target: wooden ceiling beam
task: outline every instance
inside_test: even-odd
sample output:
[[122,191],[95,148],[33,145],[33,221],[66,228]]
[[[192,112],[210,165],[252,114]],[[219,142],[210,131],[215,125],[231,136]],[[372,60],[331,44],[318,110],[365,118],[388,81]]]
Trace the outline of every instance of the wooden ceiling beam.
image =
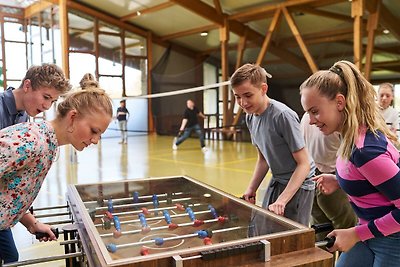
[[258,56],[256,62],[256,64],[260,65],[264,58],[271,40],[273,34],[276,28],[279,23],[281,16],[282,12],[281,9],[277,9],[270,25],[266,33],[265,38],[262,45]]
[[213,0],[215,9],[218,14],[221,15],[223,14],[223,11],[221,7],[220,0]]
[[147,14],[159,11],[175,5],[173,2],[170,2],[168,1],[161,4],[157,5],[151,7],[136,11],[121,17],[120,20],[122,21],[126,21],[141,15]]
[[94,9],[82,4],[78,3],[74,1],[67,1],[68,7],[80,11],[97,18],[107,23],[113,24],[119,27],[140,35],[143,36],[147,36],[148,32],[148,31],[128,23],[123,22],[120,20],[115,18],[108,15],[103,12],[100,12]]
[[395,67],[400,66],[400,61],[396,60],[392,60],[394,61],[387,61],[379,62],[375,62],[373,66],[375,67],[373,68],[380,68]]
[[314,60],[305,43],[292,16],[289,12],[286,7],[281,7],[282,11],[286,19],[293,34],[296,39],[303,54],[312,72],[314,73],[318,71],[318,67]]
[[[304,40],[306,44],[315,44],[327,42],[334,42],[346,40],[351,40],[353,36],[353,28],[347,28],[343,29],[328,31],[320,32],[304,35],[303,36],[303,40]],[[289,38],[280,39],[279,42],[280,43],[284,44],[289,47],[292,46],[297,45],[295,38],[291,37],[287,37]]]
[[244,34],[244,35],[240,37],[237,47],[237,55],[235,69],[238,69],[242,64],[243,59],[244,51],[246,48],[247,37],[247,33]]
[[28,19],[53,5],[51,2],[43,1],[38,1],[29,6],[24,9],[24,18]]
[[[103,12],[100,12],[92,8],[74,1],[67,1],[68,7],[72,9],[78,10],[101,20],[107,23],[113,24],[123,29],[139,35],[147,38],[151,32],[138,27],[133,25],[127,22],[122,22],[122,21],[111,16]],[[161,46],[166,47],[170,47],[174,50],[183,54],[189,57],[195,57],[196,55],[195,51],[189,49],[177,44],[172,44],[168,42],[162,40],[152,32],[151,37],[152,42]],[[48,0],[53,1],[55,0]]]
[[218,14],[218,12],[213,8],[207,4],[204,3],[198,0],[193,0],[189,1],[185,0],[170,0],[170,1],[180,5],[181,6],[193,12],[198,15],[219,25],[222,27],[224,26],[224,15],[222,14]]
[[321,10],[318,10],[314,8],[308,7],[300,7],[295,10],[297,10],[310,14],[311,14],[328,18],[339,20],[351,23],[353,23],[353,19],[349,16],[344,15],[332,12],[325,11]]
[[[218,16],[216,11],[208,5],[198,0],[194,1],[178,0],[170,0],[176,3],[181,5],[187,9],[216,23],[224,27],[224,18],[225,14]],[[235,20],[229,20],[229,25],[230,31],[242,37],[246,32],[249,41],[261,46],[265,36]],[[301,69],[307,69],[308,65],[304,63],[304,60],[296,55],[280,47],[271,44],[269,51],[279,57],[281,57],[289,63]],[[299,4],[302,3],[302,4],[319,1],[325,1],[323,0],[295,0],[297,1],[284,2],[283,6]]]
[[250,21],[259,19],[264,18],[268,15],[271,16],[276,9],[284,7],[289,8],[293,7],[295,8],[304,5],[310,5],[318,3],[318,6],[322,6],[347,1],[345,0],[298,0],[294,1],[286,1],[281,3],[275,4],[265,4],[262,6],[258,6],[249,9],[245,11],[241,12],[228,16],[228,20],[235,20],[243,22],[246,21]]
[[373,70],[383,70],[395,72],[400,73],[400,65],[396,65],[398,66],[393,66],[377,67],[373,66]]
[[[400,47],[399,45],[395,45],[395,46],[388,47],[384,47],[374,46],[374,51],[377,52],[383,53],[396,54],[396,55],[400,54]],[[353,42],[351,41],[341,41],[342,44],[352,46],[353,44]],[[366,45],[363,45],[363,49],[366,49]]]
[[165,41],[178,38],[200,33],[206,31],[214,30],[219,28],[219,26],[215,24],[211,24],[213,25],[208,25],[192,29],[184,31],[174,33],[167,35],[161,36],[160,39],[164,41]]
[[[382,4],[380,8],[380,21],[379,19],[380,25],[381,25],[390,31],[393,36],[399,41],[400,41],[400,27],[398,26],[399,22],[397,18]],[[366,8],[369,12],[373,11],[374,7],[373,5],[373,1],[365,1]]]

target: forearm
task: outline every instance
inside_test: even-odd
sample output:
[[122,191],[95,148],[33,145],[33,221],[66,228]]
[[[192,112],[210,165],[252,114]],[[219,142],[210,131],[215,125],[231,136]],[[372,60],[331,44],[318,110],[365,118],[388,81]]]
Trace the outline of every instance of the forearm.
[[269,167],[265,160],[258,160],[255,167],[252,178],[248,186],[248,190],[255,192],[256,192],[261,183],[266,175],[269,169]]
[[298,164],[289,181],[286,187],[278,198],[280,200],[286,203],[288,203],[296,193],[303,183],[307,176],[310,170],[310,166],[307,162],[302,164]]
[[188,120],[187,119],[183,119],[180,127],[180,131],[183,131],[185,128]]
[[30,213],[26,213],[21,219],[20,222],[26,227],[28,231],[32,233],[32,230],[37,223],[38,222],[36,218],[31,214]]

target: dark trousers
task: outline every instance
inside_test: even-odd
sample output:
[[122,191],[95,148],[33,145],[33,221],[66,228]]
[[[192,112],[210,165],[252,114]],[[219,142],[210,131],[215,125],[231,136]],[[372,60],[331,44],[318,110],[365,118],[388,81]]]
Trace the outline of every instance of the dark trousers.
[[[316,190],[311,215],[312,213],[312,224],[318,224],[331,223],[335,229],[346,229],[355,226],[357,223],[358,219],[349,202],[349,200],[346,193],[340,188],[330,195],[326,195],[322,193],[317,189]],[[318,233],[316,236],[317,241],[322,241],[329,232],[322,233]],[[316,175],[320,175],[321,173],[317,168]]]
[[194,130],[199,137],[200,141],[200,146],[202,147],[206,146],[205,145],[204,135],[199,124],[197,124],[191,127],[186,127],[182,136],[181,136],[177,139],[176,144],[178,146],[188,138],[192,132]]
[[0,260],[1,260],[5,263],[9,263],[18,261],[19,255],[16,247],[15,244],[12,233],[10,228],[4,230],[0,230]]

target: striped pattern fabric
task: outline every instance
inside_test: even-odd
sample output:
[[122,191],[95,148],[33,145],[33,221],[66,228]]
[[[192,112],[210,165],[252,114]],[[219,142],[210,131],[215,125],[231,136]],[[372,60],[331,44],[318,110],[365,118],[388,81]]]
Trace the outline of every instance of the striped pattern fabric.
[[400,231],[400,172],[399,153],[395,146],[381,133],[376,137],[372,132],[362,129],[359,138],[351,155],[350,160],[344,160],[338,156],[337,163],[337,179],[342,189],[348,194],[350,202],[359,219],[359,224],[356,228],[356,232],[362,241],[375,237],[386,236]]

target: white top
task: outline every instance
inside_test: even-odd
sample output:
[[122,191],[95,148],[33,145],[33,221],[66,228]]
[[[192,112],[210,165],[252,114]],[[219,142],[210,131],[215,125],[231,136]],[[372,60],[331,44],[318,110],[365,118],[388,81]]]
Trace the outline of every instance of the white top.
[[309,124],[310,120],[309,114],[305,113],[302,118],[300,127],[303,135],[308,152],[313,159],[318,170],[325,173],[330,172],[334,172],[336,163],[337,154],[340,144],[340,136],[338,132],[329,135],[325,135],[321,132],[317,126]]
[[395,130],[399,129],[399,114],[397,110],[391,106],[387,107],[389,108],[384,109],[380,109],[381,114],[383,117],[386,123],[390,129],[395,129]]

